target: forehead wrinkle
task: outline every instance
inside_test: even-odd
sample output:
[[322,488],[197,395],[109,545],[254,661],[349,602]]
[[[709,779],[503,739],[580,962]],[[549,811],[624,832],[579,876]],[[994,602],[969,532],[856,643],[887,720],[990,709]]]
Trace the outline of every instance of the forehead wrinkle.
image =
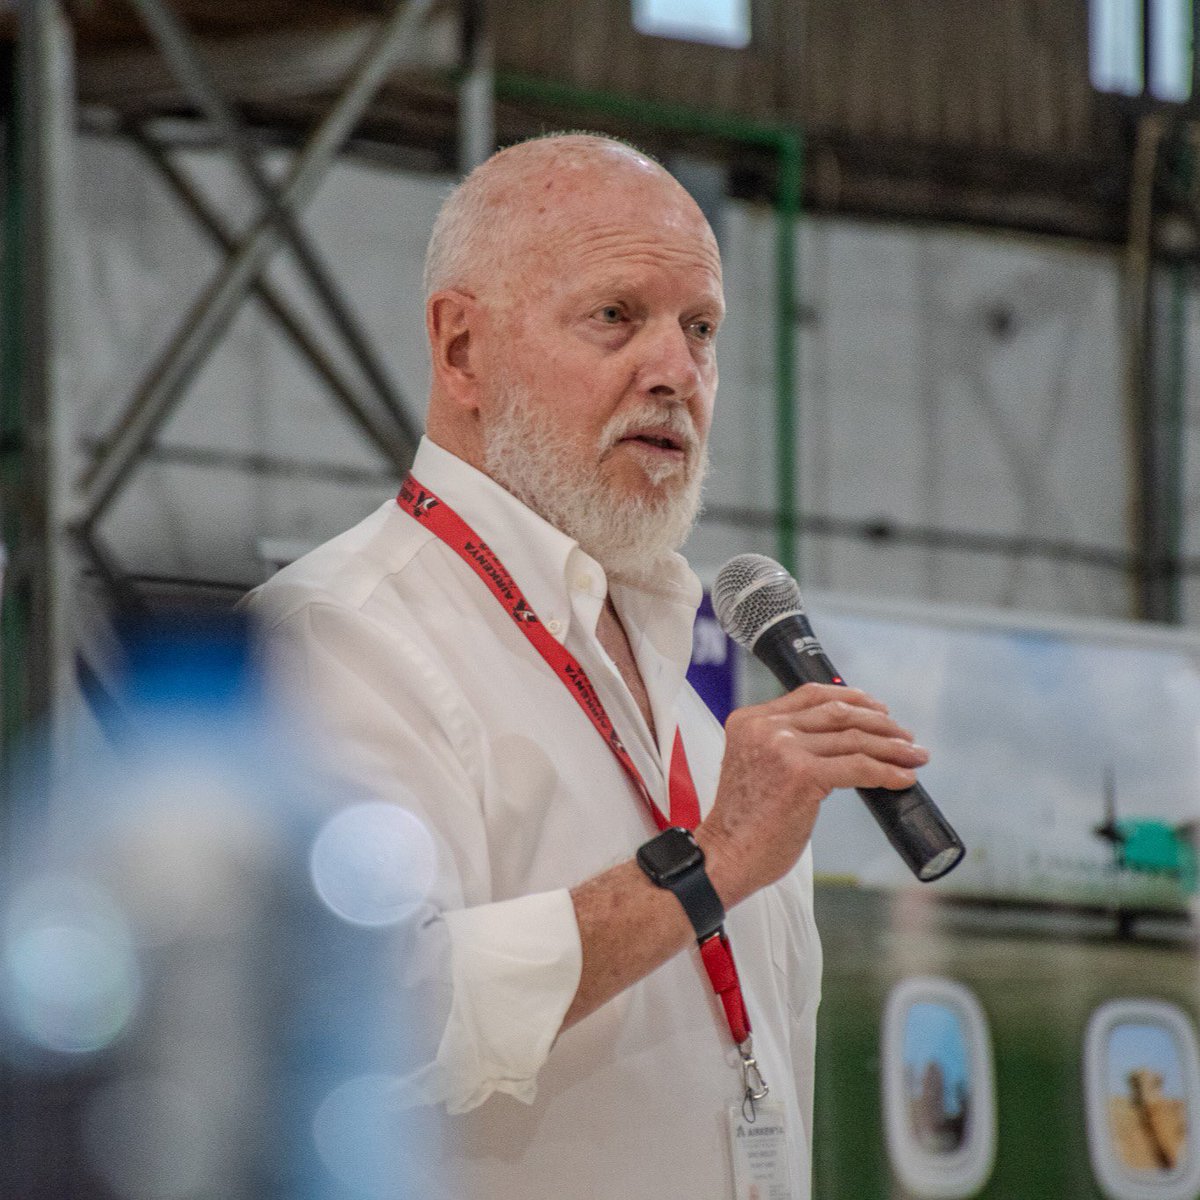
[[[606,264],[618,258],[620,262],[641,266],[656,266],[664,263],[685,268],[699,267],[709,271],[718,279],[722,278],[719,256],[701,244],[683,246],[673,245],[649,237],[635,243],[625,232],[584,238],[577,251],[577,262],[580,267],[590,267],[594,259]],[[614,266],[613,275],[619,275],[620,269]]]
[[692,236],[657,236],[654,230],[644,228],[631,230],[626,226],[614,225],[604,228],[575,226],[556,231],[559,236],[543,238],[537,254],[560,265],[560,272],[596,271],[600,277],[597,282],[611,281],[619,284],[629,273],[630,269],[663,267],[686,270],[699,269],[711,274],[716,291],[721,292],[723,279],[719,252],[707,229]]
[[686,231],[680,228],[656,226],[647,222],[631,223],[617,221],[609,223],[571,223],[562,231],[565,236],[561,239],[564,243],[577,242],[582,250],[593,244],[608,253],[626,246],[681,256],[696,256],[711,255],[714,261],[719,261],[719,256],[706,227],[695,227],[693,231]]

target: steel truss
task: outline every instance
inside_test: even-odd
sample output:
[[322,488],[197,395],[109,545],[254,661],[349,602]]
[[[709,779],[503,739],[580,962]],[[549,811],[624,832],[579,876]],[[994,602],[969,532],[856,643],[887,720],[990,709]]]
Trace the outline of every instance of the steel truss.
[[[7,353],[20,357],[19,411],[5,418],[6,473],[0,503],[12,560],[5,592],[6,635],[2,655],[6,743],[34,721],[46,722],[69,690],[76,636],[68,609],[77,599],[79,566],[89,565],[118,605],[137,600],[126,573],[103,535],[104,518],[137,472],[164,423],[185,399],[189,387],[249,297],[258,300],[287,340],[310,365],[337,407],[346,413],[396,474],[408,469],[419,437],[418,423],[326,261],[300,223],[300,217],[388,74],[403,62],[435,0],[397,0],[367,44],[340,92],[277,184],[261,166],[255,144],[232,103],[219,89],[204,53],[166,0],[129,0],[178,83],[215,132],[235,171],[257,198],[261,209],[243,233],[193,186],[147,121],[124,117],[119,125],[223,258],[135,389],[73,489],[63,481],[69,446],[60,425],[68,409],[54,371],[62,312],[62,282],[50,268],[62,245],[52,219],[69,193],[56,176],[74,133],[74,79],[61,63],[71,58],[71,30],[60,0],[20,5],[18,97],[20,151],[9,154],[8,191],[21,201],[20,326],[9,321]],[[265,271],[279,250],[288,251],[353,372],[326,353],[310,318],[268,281]]]
[[[144,378],[82,479],[83,513],[75,532],[99,567],[106,559],[97,527],[187,387],[229,327],[242,303],[256,288],[293,343],[310,361],[333,395],[387,459],[403,470],[411,460],[419,434],[365,331],[296,218],[312,198],[332,162],[432,4],[432,0],[401,0],[367,48],[344,90],[298,154],[284,180],[277,187],[261,169],[244,127],[216,86],[202,56],[164,0],[131,0],[185,90],[223,136],[235,168],[263,201],[263,212],[238,241],[169,163],[164,151],[144,128],[135,130],[138,143],[205,229],[222,244],[226,258]],[[286,242],[312,291],[370,386],[370,400],[364,401],[317,347],[303,317],[259,280],[272,256]]]

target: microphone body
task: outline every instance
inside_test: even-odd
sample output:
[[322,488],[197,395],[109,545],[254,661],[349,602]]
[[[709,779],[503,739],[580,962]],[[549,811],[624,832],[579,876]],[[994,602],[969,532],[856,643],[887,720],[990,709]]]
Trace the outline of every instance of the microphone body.
[[[741,555],[721,569],[714,592],[714,607],[724,630],[753,653],[788,691],[809,682],[846,686],[815,637],[801,606],[798,587],[780,565],[760,555]],[[907,789],[861,788],[856,790],[896,851],[921,882],[934,881],[949,872],[964,857],[965,846],[920,782]],[[749,598],[754,627],[747,630],[742,604]],[[747,572],[753,575],[746,584]]]

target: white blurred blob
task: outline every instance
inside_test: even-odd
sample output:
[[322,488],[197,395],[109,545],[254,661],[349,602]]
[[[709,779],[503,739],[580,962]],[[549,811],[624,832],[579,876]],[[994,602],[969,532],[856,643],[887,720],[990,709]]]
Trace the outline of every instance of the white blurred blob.
[[401,1106],[397,1099],[404,1087],[401,1078],[384,1074],[369,1074],[350,1079],[329,1093],[317,1109],[313,1123],[313,1137],[320,1159],[335,1179],[375,1200],[413,1196],[407,1159],[412,1147],[400,1132]]
[[193,1196],[205,1188],[219,1168],[220,1154],[202,1102],[169,1078],[145,1076],[121,1079],[94,1094],[83,1116],[83,1138],[90,1161],[122,1200],[169,1200]]
[[326,822],[314,840],[310,857],[310,875],[319,897],[335,914],[353,924],[379,926],[395,923],[412,914],[428,896],[433,883],[436,865],[436,852],[431,834],[413,814],[393,804],[374,802],[343,809]]
[[104,891],[75,877],[49,874],[34,880],[15,894],[7,910],[2,951],[3,1002],[9,1018],[19,1033],[35,1045],[55,1051],[77,1053],[96,1051],[109,1045],[127,1028],[140,1000],[140,978],[132,939],[123,913]]

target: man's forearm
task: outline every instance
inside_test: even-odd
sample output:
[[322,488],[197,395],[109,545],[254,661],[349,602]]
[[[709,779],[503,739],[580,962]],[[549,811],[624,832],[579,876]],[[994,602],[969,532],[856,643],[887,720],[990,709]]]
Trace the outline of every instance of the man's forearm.
[[582,971],[577,992],[565,1016],[562,1029],[569,1028],[688,946],[696,938],[682,907],[672,893],[653,884],[633,859],[595,877],[571,891],[580,933],[582,952]]
[[[576,994],[561,1026],[565,1030],[695,942],[696,935],[678,899],[669,890],[654,885],[633,859],[597,876],[571,891],[580,933],[582,952],[582,973]],[[735,872],[711,833],[702,825],[695,834],[705,853],[708,876],[727,910],[744,897],[736,882]]]

